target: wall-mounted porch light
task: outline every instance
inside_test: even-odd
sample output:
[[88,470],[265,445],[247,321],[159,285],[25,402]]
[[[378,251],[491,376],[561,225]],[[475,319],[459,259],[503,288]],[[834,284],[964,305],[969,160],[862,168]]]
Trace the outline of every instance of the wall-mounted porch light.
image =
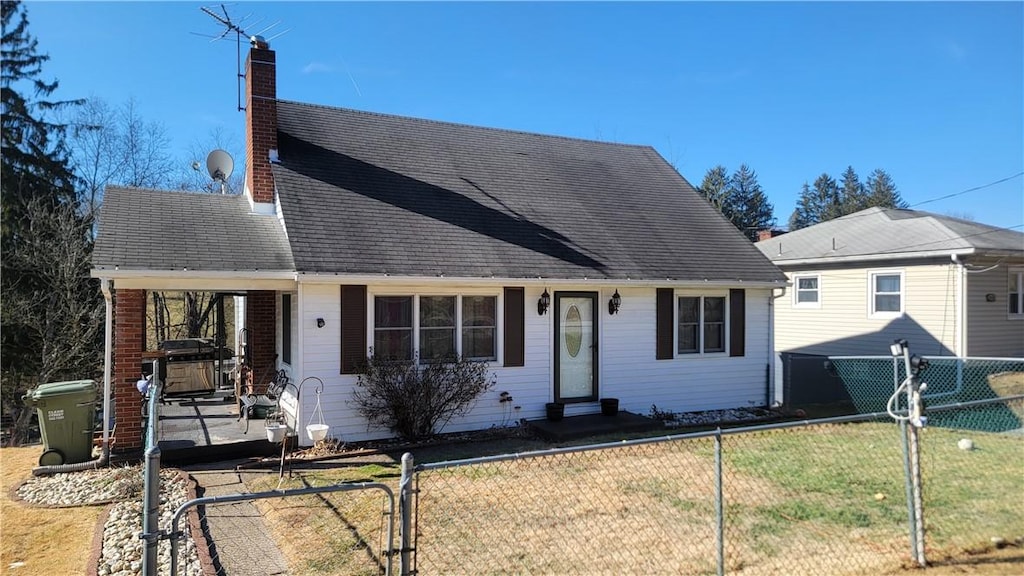
[[316,320],[316,324],[318,328],[322,328],[325,326],[325,322],[324,318],[317,318]]
[[621,304],[621,297],[616,289],[608,304],[608,310],[610,315],[618,314]]
[[538,301],[537,309],[539,315],[543,315],[547,313],[550,305],[550,296],[546,288]]

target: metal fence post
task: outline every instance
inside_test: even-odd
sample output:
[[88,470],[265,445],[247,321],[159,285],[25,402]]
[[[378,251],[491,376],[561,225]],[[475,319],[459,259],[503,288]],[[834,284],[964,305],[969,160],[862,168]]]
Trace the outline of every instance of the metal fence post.
[[401,475],[399,489],[399,509],[401,518],[400,527],[400,542],[399,546],[400,560],[400,576],[409,576],[411,572],[411,546],[412,536],[411,532],[412,522],[412,483],[414,463],[414,459],[411,453],[404,453],[401,460]]
[[718,576],[724,576],[725,559],[724,550],[724,507],[723,484],[722,461],[722,431],[719,426],[714,437],[715,471],[716,524],[717,552],[717,572]]
[[918,557],[918,546],[916,522],[914,487],[912,476],[911,459],[909,447],[909,434],[906,422],[900,421],[899,426],[902,443],[903,453],[903,460],[905,476],[905,489],[907,506],[911,556],[915,561]]
[[161,359],[154,360],[153,380],[148,389],[149,398],[145,460],[142,532],[139,537],[145,541],[142,563],[142,573],[146,576],[155,576],[157,571],[158,548],[160,536],[159,528],[160,508],[160,464],[161,454],[158,435],[158,406],[161,386],[160,375]]
[[910,479],[913,496],[913,505],[914,516],[912,537],[916,551],[914,559],[921,567],[926,567],[923,509],[922,478],[920,456],[920,437],[918,427],[910,423],[907,427],[909,438]]

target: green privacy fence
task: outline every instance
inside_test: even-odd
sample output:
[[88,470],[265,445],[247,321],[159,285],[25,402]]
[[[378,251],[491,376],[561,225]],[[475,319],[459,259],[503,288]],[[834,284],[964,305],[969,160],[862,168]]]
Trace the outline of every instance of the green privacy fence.
[[[1024,394],[1024,358],[982,358],[926,357],[929,366],[922,371],[921,379],[927,386],[923,393],[924,402],[928,405],[951,405],[959,403],[1001,398]],[[903,360],[889,356],[833,356],[824,361],[828,372],[840,380],[858,413],[883,412],[893,392],[906,375]],[[989,413],[982,419],[975,416],[966,419],[961,412],[938,412],[930,415],[929,426],[1000,432],[1022,428],[1022,416],[1002,404],[994,404],[986,409]],[[896,409],[906,409],[905,397],[899,395]]]

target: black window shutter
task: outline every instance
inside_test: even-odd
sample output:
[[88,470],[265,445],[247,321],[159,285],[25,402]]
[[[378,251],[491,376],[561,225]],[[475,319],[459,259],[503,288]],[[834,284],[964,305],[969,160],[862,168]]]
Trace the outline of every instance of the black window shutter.
[[674,329],[674,312],[673,308],[674,302],[674,290],[670,288],[657,288],[656,293],[656,359],[673,359]]
[[342,285],[341,290],[341,374],[354,374],[366,358],[366,329],[367,321],[366,298],[366,285]]
[[504,367],[514,367],[525,366],[525,333],[524,318],[525,308],[523,287],[504,287]]
[[731,289],[729,293],[730,307],[730,356],[737,357],[745,356],[745,290],[741,289]]

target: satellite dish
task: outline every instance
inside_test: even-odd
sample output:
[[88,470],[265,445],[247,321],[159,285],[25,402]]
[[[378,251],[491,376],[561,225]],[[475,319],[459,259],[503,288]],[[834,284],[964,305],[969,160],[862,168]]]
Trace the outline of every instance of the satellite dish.
[[211,178],[224,184],[230,176],[233,170],[233,160],[229,153],[220,149],[216,149],[209,153],[206,163],[208,172]]

